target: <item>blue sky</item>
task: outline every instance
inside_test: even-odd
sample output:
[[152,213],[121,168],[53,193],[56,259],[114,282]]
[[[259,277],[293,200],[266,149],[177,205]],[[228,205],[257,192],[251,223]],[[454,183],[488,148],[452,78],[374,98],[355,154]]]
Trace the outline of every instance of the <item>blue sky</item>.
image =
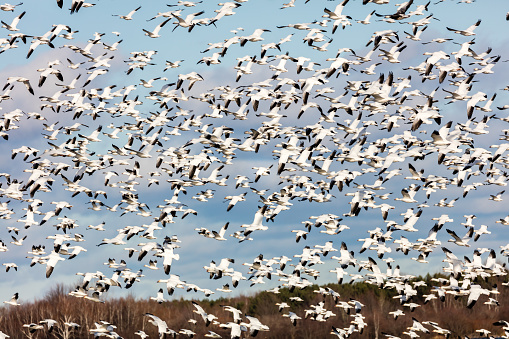
[[[359,71],[376,62],[382,62],[375,50],[373,61],[360,65],[352,65],[348,75],[332,76],[327,84],[316,88],[333,87],[335,97],[345,92],[346,81],[359,80],[375,81],[381,73],[394,72],[395,78],[412,75],[412,87],[427,94],[439,86],[437,106],[444,122],[466,123],[466,102],[447,103],[443,89],[454,90],[449,78],[440,86],[435,79],[422,83],[418,73],[403,69],[426,61],[424,52],[442,50],[452,53],[461,48],[453,42],[463,43],[472,39],[450,32],[446,27],[464,29],[481,19],[472,48],[478,54],[492,47],[491,56],[501,55],[501,60],[494,66],[495,74],[477,74],[471,91],[497,95],[492,114],[503,119],[507,113],[494,109],[507,103],[505,75],[507,71],[507,43],[505,14],[508,9],[504,1],[491,1],[489,6],[480,1],[469,4],[446,1],[431,5],[425,15],[434,14],[420,42],[404,38],[413,27],[405,22],[387,23],[372,17],[372,25],[356,24],[372,11],[382,14],[392,14],[396,8],[392,2],[382,6],[350,0],[342,13],[351,16],[352,25],[332,33],[330,22],[324,29],[325,42],[332,39],[327,53],[314,50],[301,41],[307,32],[278,26],[322,20],[323,8],[334,9],[339,1],[297,0],[294,8],[280,9],[284,1],[247,1],[234,10],[237,14],[224,17],[213,26],[196,26],[190,33],[180,26],[173,31],[173,19],[160,30],[161,37],[153,40],[145,35],[142,29],[152,30],[162,19],[147,20],[161,12],[178,9],[163,2],[149,2],[133,15],[133,21],[125,21],[111,14],[125,15],[141,4],[134,1],[103,1],[72,15],[52,2],[26,1],[12,12],[0,13],[3,21],[10,23],[14,17],[26,11],[18,26],[24,34],[41,36],[58,23],[69,25],[75,33],[73,40],[54,39],[55,49],[40,45],[29,59],[25,58],[29,46],[17,41],[18,47],[0,54],[3,60],[0,77],[24,76],[30,79],[36,95],[30,96],[22,84],[16,84],[10,99],[1,102],[2,114],[19,108],[27,112],[40,112],[39,96],[51,96],[59,89],[51,75],[44,86],[37,88],[38,70],[57,58],[66,84],[81,73],[80,86],[87,75],[85,69],[70,70],[66,59],[81,63],[88,59],[62,46],[72,44],[83,48],[96,32],[105,33],[100,41],[111,44],[122,39],[117,51],[107,53],[113,57],[108,73],[93,80],[86,90],[116,85],[115,91],[133,84],[138,86],[128,99],[140,98],[140,119],[150,118],[150,112],[161,112],[159,105],[146,98],[150,91],[176,81],[179,74],[198,73],[204,78],[189,91],[184,83],[185,95],[197,96],[205,92],[221,93],[216,86],[247,86],[239,88],[247,93],[247,87],[271,77],[274,72],[266,66],[254,65],[253,74],[243,75],[239,83],[235,83],[237,58],[255,55],[259,58],[261,44],[276,42],[293,33],[291,41],[281,45],[281,51],[269,50],[268,55],[305,56],[320,64],[317,68],[327,68],[339,48],[352,48],[357,55],[365,55],[373,46],[365,47],[373,32],[389,29],[397,31],[400,38],[408,47],[401,53],[401,64],[382,63],[370,77]],[[228,278],[210,280],[203,266],[227,257],[236,259],[231,266],[249,276],[243,263],[250,262],[262,252],[267,259],[287,255],[295,265],[304,246],[322,245],[329,240],[338,248],[343,240],[360,261],[377,255],[371,251],[358,255],[361,244],[357,240],[376,227],[387,228],[378,210],[362,211],[358,217],[342,217],[350,208],[350,197],[344,195],[358,190],[353,182],[341,192],[332,188],[333,201],[319,204],[293,199],[291,209],[278,215],[266,231],[252,233],[253,240],[240,243],[230,236],[224,243],[200,237],[194,229],[200,227],[217,230],[226,222],[230,222],[227,234],[242,230],[239,225],[251,223],[261,201],[249,188],[235,188],[235,176],[239,174],[254,178],[255,166],[274,166],[270,174],[249,186],[276,192],[283,186],[275,170],[277,159],[272,152],[284,138],[267,141],[258,153],[237,151],[232,162],[221,171],[223,177],[230,175],[226,187],[208,185],[186,188],[188,195],[179,194],[179,200],[199,213],[182,219],[178,217],[158,233],[160,243],[165,235],[178,235],[181,247],[175,250],[181,258],[172,265],[172,273],[180,275],[182,280],[213,290],[228,282]],[[37,192],[35,196],[43,201],[40,211],[47,212],[53,208],[52,201],[66,200],[74,206],[60,214],[76,220],[79,227],[71,233],[82,233],[87,241],[78,244],[88,249],[76,258],[59,263],[49,280],[44,278],[45,265],[28,266],[27,252],[33,245],[44,244],[48,253],[53,244],[46,236],[62,233],[54,227],[56,220],[25,230],[17,220],[23,218],[25,203],[2,197],[16,213],[10,220],[4,220],[0,236],[10,250],[2,254],[4,263],[15,262],[19,267],[18,271],[2,272],[0,295],[5,301],[16,291],[24,301],[37,298],[57,283],[76,284],[79,278],[74,273],[100,271],[109,277],[114,271],[103,264],[108,258],[125,259],[132,271],[144,268],[145,277],[131,288],[135,296],[154,297],[160,286],[155,281],[166,278],[162,270],[152,271],[143,267],[153,257],[140,262],[128,258],[123,246],[107,245],[96,247],[105,238],[113,238],[121,227],[149,224],[159,215],[158,206],[173,195],[167,176],[161,176],[159,185],[146,186],[149,173],[156,170],[155,163],[159,151],[183,145],[190,139],[199,137],[200,133],[193,130],[163,141],[163,147],[155,146],[149,159],[128,159],[130,165],[139,160],[142,175],[136,188],[140,200],[150,206],[151,218],[131,214],[120,216],[120,212],[92,211],[84,193],[72,198],[62,185],[62,179],[56,175],[51,192]],[[439,190],[427,199],[421,189],[416,196],[417,201],[429,203],[416,227],[420,231],[407,235],[400,231],[394,232],[393,237],[406,236],[412,241],[425,237],[434,223],[433,218],[447,213],[455,221],[443,228],[453,228],[461,237],[466,231],[461,224],[465,214],[476,214],[476,228],[485,223],[492,232],[465,250],[446,242],[451,237],[442,231],[440,241],[460,256],[470,255],[477,246],[497,249],[504,244],[505,227],[494,223],[509,214],[505,202],[494,203],[487,198],[505,188],[486,184],[457,201],[454,208],[433,207],[440,199],[461,197],[464,188],[448,185],[447,190]],[[11,161],[11,150],[25,144],[42,150],[50,148],[42,134],[42,123],[68,126],[78,122],[87,125],[71,136],[88,135],[101,124],[103,132],[111,132],[110,123],[117,127],[136,120],[130,117],[114,116],[104,113],[96,121],[86,114],[73,122],[73,112],[55,113],[46,108],[42,111],[46,121],[22,118],[17,124],[20,128],[9,131],[9,140],[0,141],[4,159],[1,170],[26,183],[29,174],[22,171],[32,166],[19,155]],[[408,163],[431,174],[454,178],[453,170],[436,164],[436,154],[431,154],[424,161],[394,163],[390,169],[401,168],[402,175],[385,183],[383,193],[392,193],[387,203],[395,206],[387,219],[402,223],[401,213],[416,205],[393,201],[411,182],[402,178],[408,175]],[[350,229],[332,237],[321,233],[314,227],[307,240],[296,243],[292,230],[303,229],[302,223],[327,212],[339,215]],[[213,51],[201,53],[211,43],[220,42],[235,35],[248,36],[257,28],[268,29],[261,42],[249,42],[243,47],[232,45],[219,65],[196,64],[202,57],[211,55]],[[251,128],[257,128],[268,119],[254,114],[270,111],[269,102],[262,102],[256,113],[251,106],[248,120],[236,120],[230,115],[221,119],[203,118],[204,124],[213,124],[209,128],[225,125],[234,128],[233,137],[244,140]],[[400,263],[403,271],[410,274],[441,271],[443,255],[439,248],[431,254],[427,265],[416,264],[410,258],[396,251],[393,244],[389,256]],[[81,183],[93,190],[107,190],[108,198],[100,198],[106,205],[113,206],[121,200],[120,188],[104,187],[104,171],[114,170],[121,174],[127,165],[100,169],[90,176],[86,175]],[[316,123],[320,117],[317,109],[309,109],[300,120],[296,118],[302,101],[284,111],[283,125],[303,129]],[[497,143],[506,123],[495,119],[489,121],[489,134],[473,135],[475,146],[494,151],[488,147]],[[128,75],[126,62],[133,51],[157,51],[149,65]],[[125,145],[128,131],[122,131],[119,139],[113,140],[101,134],[102,142],[89,145],[88,150],[97,152],[91,158],[106,154],[112,147]],[[214,17],[218,4],[207,2],[190,8],[182,7],[182,16],[204,10],[202,17]],[[389,133],[372,126],[366,128],[370,142],[404,132],[409,126],[403,125]],[[197,115],[212,113],[209,105],[192,99],[177,104]],[[331,282],[335,274],[327,272],[338,265],[329,256],[318,269],[323,273],[317,282]],[[249,282],[241,282],[235,293],[249,293],[253,290],[270,288],[282,284],[275,276],[262,287],[249,288]],[[20,228],[20,236],[28,235],[25,244],[19,247],[9,244],[12,233],[7,232],[8,225]],[[248,199],[227,212],[224,197],[245,192]],[[430,134],[441,126],[435,123],[422,127],[414,134],[423,140],[431,140]],[[335,161],[331,168],[361,171],[369,165]],[[288,72],[281,75],[295,80],[308,78],[312,73],[296,74],[295,65],[287,62]],[[205,203],[191,198],[205,189],[215,189],[214,198]],[[368,173],[353,181],[358,184],[373,184],[378,175]],[[184,60],[181,67],[163,72],[166,61]],[[177,117],[165,125],[163,133],[184,122],[185,117]],[[145,89],[138,83],[156,77],[167,77],[156,81],[152,89]],[[421,44],[438,37],[455,39],[443,44]],[[126,246],[135,247],[148,240],[134,236]],[[325,180],[315,174],[297,171],[282,174],[312,175],[312,181]],[[87,225],[96,225],[104,221],[106,232],[87,229]],[[98,44],[91,49],[95,57],[108,51]],[[356,118],[338,111],[337,123]],[[472,176],[464,184],[487,180],[485,172],[479,177]],[[369,112],[364,111],[363,120],[381,121],[380,113],[368,118]],[[179,292],[175,296],[202,298],[202,294]],[[199,175],[203,178],[220,165],[216,162]],[[464,68],[473,71],[472,58],[464,57]],[[319,98],[310,98],[320,104],[326,113],[329,103]],[[422,99],[415,98],[404,103],[413,106],[425,103]],[[189,146],[191,155],[200,153],[202,145]],[[73,163],[68,159],[58,159],[44,154],[43,159]],[[64,175],[71,179],[78,169],[72,167]],[[331,149],[336,144],[328,138],[323,144]],[[485,113],[476,110],[474,114],[478,122]],[[427,2],[416,0],[410,11]],[[61,134],[55,145],[63,142],[69,137]],[[393,114],[399,105],[388,107],[388,114]],[[122,99],[116,98],[108,102],[112,107]],[[347,52],[340,56],[354,60],[354,56]],[[109,293],[113,296],[126,294],[123,290]],[[127,176],[122,174],[111,181],[125,180]],[[142,143],[137,140],[133,147],[138,149]],[[351,92],[341,101],[349,102]],[[171,178],[181,179],[176,172]],[[3,177],[2,188],[8,187]]]

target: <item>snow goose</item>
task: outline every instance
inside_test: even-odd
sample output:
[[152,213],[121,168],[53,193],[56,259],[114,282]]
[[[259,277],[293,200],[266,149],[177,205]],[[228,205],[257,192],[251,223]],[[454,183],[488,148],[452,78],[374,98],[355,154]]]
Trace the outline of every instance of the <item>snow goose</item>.
[[158,38],[162,35],[159,35],[159,32],[161,29],[171,18],[170,18],[168,19],[167,19],[156,26],[153,31],[149,31],[144,29],[142,30],[146,33],[144,34],[148,36],[151,38]]
[[14,240],[13,241],[9,242],[17,246],[22,246],[23,242],[26,238],[27,237],[26,234],[23,238],[19,239],[15,238],[17,237],[12,236],[10,237]]
[[393,315],[394,319],[396,320],[399,316],[404,315],[405,315],[403,311],[399,309],[398,310],[389,312],[389,314]]
[[16,292],[9,301],[5,301],[2,303],[8,304],[14,306],[18,306],[22,305],[18,303],[18,300],[19,294]]
[[443,261],[451,264],[451,278],[458,279],[461,274],[463,264],[461,260],[458,259],[456,255],[454,255],[451,251],[444,247],[442,247],[443,252],[445,253],[446,257]]
[[228,327],[231,331],[230,334],[230,338],[233,339],[240,339],[240,338],[242,334],[242,329],[244,328],[245,331],[245,326],[241,325],[237,323],[231,322],[229,322],[225,324],[220,324],[220,327],[223,328],[228,329]]
[[473,31],[480,25],[481,21],[480,18],[476,23],[468,27],[467,29],[463,30],[459,30],[448,27],[446,27],[449,31],[453,31],[455,33],[460,34],[464,36],[471,36],[476,34]]
[[209,326],[211,322],[217,318],[215,315],[211,314],[207,314],[201,306],[197,303],[193,301],[192,303],[196,309],[197,310],[193,310],[193,312],[200,315],[205,323],[206,326]]
[[239,310],[231,306],[225,305],[221,305],[225,311],[231,312],[233,316],[233,320],[235,322],[233,323],[240,324],[242,320],[242,311]]
[[183,19],[175,13],[170,14],[179,21],[173,23],[177,24],[176,25],[173,30],[180,26],[184,28],[188,28],[188,32],[189,32],[193,29],[196,24],[194,21],[194,18],[204,13],[204,11],[199,11],[201,12],[198,12],[187,15],[185,19]]
[[7,4],[0,5],[0,10],[5,11],[14,11],[15,7],[19,6],[23,4],[22,2],[19,3],[15,5]]
[[468,296],[467,304],[467,308],[471,308],[474,306],[481,294],[488,295],[490,294],[490,291],[481,287],[480,285],[476,284],[471,284]]
[[212,331],[209,331],[208,333],[204,335],[204,337],[211,338],[216,338],[214,339],[223,338],[220,335]]
[[256,318],[251,316],[245,315],[245,317],[249,320],[249,324],[242,323],[247,327],[248,327],[250,331],[250,335],[254,337],[255,336],[257,335],[259,331],[269,331],[269,327],[268,326],[261,323],[259,319]]
[[162,320],[158,317],[149,313],[144,314],[149,318],[148,321],[152,324],[156,326],[157,326],[160,338],[164,338],[166,333],[167,334],[171,334],[170,335],[175,333],[175,331],[171,330],[168,326],[166,322]]
[[121,19],[128,20],[132,20],[132,16],[142,7],[140,6],[135,9],[131,11],[126,15],[122,15],[112,14],[112,16],[117,16]]
[[32,334],[36,332],[38,330],[44,329],[44,326],[39,324],[33,323],[29,323],[31,324],[23,324],[23,327],[28,328],[29,332]]
[[169,300],[164,299],[163,291],[162,287],[161,289],[159,289],[156,297],[150,297],[150,300],[153,300],[160,304],[163,304],[161,303],[165,302]]
[[247,236],[254,231],[261,230],[267,230],[268,228],[267,226],[263,225],[262,224],[265,213],[267,209],[267,205],[265,205],[259,209],[255,214],[253,221],[251,224],[244,224],[240,226],[246,229],[244,231],[244,236]]
[[[405,188],[401,190],[402,198],[396,198],[393,200],[400,201],[407,203],[413,203],[418,202],[418,201],[414,199],[415,193],[416,195],[417,190],[409,190]],[[419,188],[421,187],[419,186],[418,186]]]
[[9,77],[7,78],[7,82],[4,86],[2,90],[4,90],[15,82],[20,82],[24,84],[29,92],[33,95],[34,95],[34,92],[32,87],[30,84],[29,79],[22,77],[16,76],[12,76],[14,77]]
[[472,226],[467,233],[463,238],[459,238],[455,232],[449,229],[446,229],[447,233],[448,233],[455,239],[449,239],[448,241],[454,243],[459,246],[464,246],[468,247],[471,245],[467,244],[472,237],[474,232],[474,230]]
[[139,336],[143,339],[147,338],[150,336],[148,335],[144,332],[145,331],[139,330],[134,333],[134,334]]
[[48,329],[48,333],[52,333],[53,330],[55,325],[57,324],[57,321],[52,319],[51,319],[47,318],[49,319],[44,319],[38,322],[41,324],[46,324]]
[[18,30],[17,25],[21,19],[26,13],[26,11],[23,12],[12,20],[11,24],[8,24],[3,21],[0,22],[3,24],[2,27],[5,28],[10,31],[19,31],[19,28]]
[[46,278],[50,277],[56,265],[59,261],[62,261],[66,259],[62,257],[58,254],[59,253],[52,251],[48,256],[40,258],[47,260],[46,263]]

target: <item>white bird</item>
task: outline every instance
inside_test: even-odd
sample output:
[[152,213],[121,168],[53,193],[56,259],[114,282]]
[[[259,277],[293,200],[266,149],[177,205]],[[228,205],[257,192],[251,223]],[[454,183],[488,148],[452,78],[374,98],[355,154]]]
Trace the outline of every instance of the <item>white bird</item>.
[[472,308],[475,304],[480,296],[480,295],[484,294],[485,295],[489,295],[490,291],[481,287],[480,285],[476,284],[471,284],[470,286],[467,303],[467,308]]
[[372,12],[367,15],[365,19],[361,20],[358,20],[357,23],[360,23],[366,25],[371,23],[370,20],[372,16],[375,12],[375,10],[372,11]]
[[87,74],[91,74],[90,75],[87,79],[83,85],[83,86],[87,86],[90,82],[98,76],[101,75],[106,74],[108,71],[108,69],[96,69],[91,72],[87,72]]
[[407,203],[414,203],[418,201],[414,199],[414,197],[417,191],[415,190],[409,190],[405,188],[401,190],[402,198],[396,198],[393,200],[401,201]]
[[0,6],[0,10],[7,11],[14,11],[15,7],[22,5],[23,4],[22,2],[20,3],[15,5],[7,4],[8,3],[1,5]]
[[144,332],[145,331],[139,330],[137,331],[133,334],[140,336],[141,338],[142,339],[148,338],[150,336],[148,335]]
[[19,294],[16,292],[9,301],[5,301],[2,303],[8,304],[14,306],[18,306],[22,305],[18,303],[18,300]]
[[226,241],[226,238],[224,238],[225,233],[229,225],[229,222],[228,222],[224,225],[223,225],[219,231],[220,232],[217,232],[214,230],[211,231],[211,236],[207,236],[210,237],[216,239],[214,240],[222,241]]
[[34,95],[34,92],[32,87],[30,84],[29,79],[23,77],[13,76],[14,77],[9,77],[7,78],[7,82],[4,86],[2,90],[4,90],[8,87],[12,85],[13,85],[14,82],[20,82],[24,84],[29,92],[33,95]]
[[459,30],[447,27],[446,27],[449,31],[453,31],[455,33],[460,34],[464,36],[471,36],[476,34],[473,31],[480,25],[481,21],[482,20],[478,20],[476,23],[468,27],[467,29],[463,30]]
[[[229,328],[230,330],[230,338],[233,339],[240,339],[240,338],[242,334],[242,327],[240,324],[233,322],[229,322],[225,324],[220,324],[220,327],[223,328]],[[212,336],[210,337],[214,337],[216,336]]]
[[266,210],[267,210],[267,205],[265,205],[259,209],[255,214],[253,221],[251,224],[244,224],[240,226],[244,228],[245,228],[244,233],[245,236],[247,236],[254,231],[261,230],[267,230],[268,228],[267,226],[263,225],[262,224]]
[[211,338],[216,338],[214,339],[222,338],[221,335],[218,334],[212,331],[209,331],[208,333],[204,335],[204,337]]
[[294,326],[298,325],[297,324],[297,320],[302,319],[302,318],[293,312],[289,312],[288,314],[284,314],[281,316],[286,317],[288,317]]
[[12,242],[11,240],[11,243],[17,246],[22,246],[23,242],[26,238],[27,237],[26,235],[22,238],[18,239],[13,236],[11,236],[13,240]]
[[60,71],[59,70],[49,67],[47,68],[39,69],[36,71],[41,72],[39,82],[38,87],[41,87],[44,83],[48,75],[52,74],[56,76],[58,80],[63,81],[63,77]]
[[174,253],[174,251],[175,245],[167,244],[163,246],[162,250],[160,250],[156,253],[156,257],[157,256],[163,257],[163,266],[165,274],[169,274],[170,272],[172,263],[174,259],[179,261],[180,257],[179,254]]
[[399,310],[389,312],[389,314],[393,315],[394,319],[396,319],[400,316],[405,314],[404,313],[402,310],[398,309]]
[[18,24],[21,19],[26,13],[26,11],[23,12],[12,20],[11,24],[8,24],[3,21],[0,22],[3,24],[2,27],[5,28],[10,31],[19,31],[19,29],[17,27]]
[[346,269],[349,265],[355,266],[356,261],[353,256],[353,251],[350,252],[348,251],[346,243],[342,242],[340,250],[340,257],[333,256],[332,259],[338,260],[339,264],[340,264],[342,269]]
[[234,196],[227,196],[226,195],[225,200],[230,200],[230,201],[227,208],[227,212],[231,210],[239,201],[244,201],[246,200],[245,197],[247,193],[247,192],[242,193],[242,194]]
[[447,233],[448,233],[454,238],[447,241],[452,242],[459,246],[464,246],[468,247],[470,246],[468,243],[471,238],[472,238],[474,231],[473,227],[471,227],[463,238],[459,238],[455,232],[449,229],[446,229]]
[[132,16],[142,7],[140,6],[135,9],[131,11],[126,15],[120,15],[114,14],[111,16],[117,16],[122,19],[127,20],[132,20]]
[[33,323],[29,323],[31,324],[23,324],[23,328],[24,327],[28,328],[29,332],[32,333],[37,332],[35,331],[44,329],[44,326],[39,324]]
[[168,19],[167,19],[156,26],[153,31],[149,31],[144,29],[142,30],[146,33],[144,34],[148,36],[151,38],[158,38],[162,35],[159,35],[159,32],[161,29],[171,18],[170,18]]
[[217,318],[215,315],[211,314],[207,314],[201,306],[197,303],[193,301],[192,303],[196,309],[197,310],[193,310],[193,312],[199,314],[202,318],[205,323],[206,326],[209,326],[211,322]]
[[164,299],[163,288],[159,289],[156,297],[150,297],[150,300],[153,300],[160,304],[169,300]]
[[413,322],[412,326],[408,329],[415,331],[420,331],[426,333],[430,333],[430,331],[421,324],[416,318],[412,317]]
[[279,312],[280,312],[285,308],[291,307],[285,302],[280,302],[282,303],[278,303],[274,304],[279,307],[278,308]]
[[474,231],[474,241],[477,241],[480,237],[481,235],[486,234],[491,234],[490,230],[489,232],[488,230],[488,226],[486,225],[481,225],[479,229],[475,230]]
[[254,337],[255,336],[257,335],[259,331],[269,331],[269,327],[268,326],[261,323],[260,320],[252,316],[245,315],[245,317],[249,320],[249,324],[245,324],[250,330],[250,335]]
[[48,333],[52,333],[53,329],[54,331],[55,326],[58,322],[55,320],[47,318],[48,319],[44,319],[40,321],[39,322],[39,323],[47,325]]
[[166,333],[167,334],[171,334],[170,335],[175,333],[175,331],[171,330],[168,326],[166,322],[162,320],[158,317],[149,313],[144,314],[149,318],[148,320],[149,322],[157,327],[159,335],[160,338],[164,338]]
[[59,261],[62,261],[66,259],[62,257],[57,253],[58,252],[52,251],[49,255],[41,258],[42,259],[46,260],[46,278],[50,277],[56,265]]
[[242,320],[242,311],[239,310],[231,306],[227,305],[221,305],[225,311],[231,312],[233,316],[233,319],[234,323],[239,324]]
[[199,11],[201,12],[198,12],[187,15],[185,19],[183,19],[179,16],[176,14],[172,13],[171,15],[179,21],[175,22],[176,25],[173,30],[174,30],[178,27],[188,28],[188,32],[189,32],[193,29],[196,24],[194,21],[194,18],[204,13],[204,11]]

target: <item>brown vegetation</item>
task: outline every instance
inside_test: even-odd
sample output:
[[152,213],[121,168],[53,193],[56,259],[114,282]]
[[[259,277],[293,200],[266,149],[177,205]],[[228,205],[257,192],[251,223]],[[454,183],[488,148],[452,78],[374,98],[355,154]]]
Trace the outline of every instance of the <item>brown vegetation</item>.
[[[144,314],[151,313],[166,321],[169,327],[178,332],[182,329],[190,329],[200,337],[212,330],[226,338],[230,337],[229,330],[220,328],[216,323],[207,327],[199,316],[193,312],[194,308],[191,301],[180,299],[161,304],[148,300],[139,300],[132,296],[123,298],[109,299],[104,303],[97,303],[87,300],[70,296],[66,287],[60,284],[42,299],[30,303],[26,302],[19,306],[7,306],[0,309],[0,330],[14,338],[91,338],[89,330],[95,328],[94,322],[106,321],[117,326],[116,332],[124,338],[138,338],[134,333],[139,330],[143,330],[153,338],[158,338],[157,328],[148,322]],[[364,304],[361,313],[368,325],[362,334],[354,332],[349,338],[383,338],[382,332],[400,336],[411,325],[413,316],[421,322],[432,321],[451,331],[454,336],[476,335],[475,330],[483,328],[490,330],[494,334],[501,333],[501,328],[492,324],[501,319],[509,319],[509,306],[503,302],[509,296],[500,278],[494,278],[481,282],[483,286],[490,288],[496,284],[501,287],[499,295],[494,297],[502,302],[499,306],[489,306],[484,304],[488,297],[482,296],[472,310],[466,307],[466,297],[455,298],[448,294],[444,302],[436,299],[424,304],[423,295],[431,293],[432,285],[437,285],[429,275],[422,278],[428,286],[418,287],[418,295],[413,297],[412,301],[420,305],[414,312],[401,305],[394,290],[380,289],[376,286],[365,283],[343,284],[330,284],[321,287],[328,287],[339,293],[341,301],[348,301],[352,298]],[[221,323],[232,321],[232,314],[222,309],[221,305],[230,305],[240,310],[245,314],[256,317],[270,328],[270,332],[259,332],[257,338],[315,338],[332,337],[330,333],[332,326],[342,328],[349,327],[352,317],[336,305],[331,296],[324,297],[316,291],[320,288],[314,285],[304,289],[291,292],[287,289],[281,289],[279,294],[262,292],[252,296],[240,296],[228,299],[202,300],[198,302],[205,310],[216,315]],[[325,308],[337,314],[323,322],[316,321],[309,317],[305,319],[305,310],[321,301],[325,301]],[[51,334],[45,328],[31,333],[23,324],[38,323],[46,318],[54,319],[58,322]],[[283,318],[282,314],[291,311],[304,318],[294,327],[288,318]],[[286,301],[290,306],[279,314],[276,302]],[[389,312],[401,309],[406,313],[396,320]],[[65,325],[67,321],[77,323],[81,327],[74,329]],[[435,338],[437,333],[427,335],[419,331],[420,338]],[[288,299],[295,296],[301,297],[304,302],[293,302]],[[197,319],[197,324],[188,323],[188,319]]]

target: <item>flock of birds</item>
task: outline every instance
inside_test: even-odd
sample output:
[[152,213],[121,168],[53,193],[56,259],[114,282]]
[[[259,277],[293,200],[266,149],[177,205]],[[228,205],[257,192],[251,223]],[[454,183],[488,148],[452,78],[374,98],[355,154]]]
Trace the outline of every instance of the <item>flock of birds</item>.
[[[445,36],[431,36],[434,25],[442,25],[447,18],[432,15],[443,6],[458,6],[468,12],[467,2],[409,0],[396,6],[387,0],[363,0],[364,17],[355,19],[349,14],[350,0],[327,2],[291,0],[277,9],[285,15],[298,7],[323,14],[320,20],[256,29],[249,35],[241,26],[203,47],[203,56],[157,63],[157,51],[125,51],[122,32],[114,43],[105,41],[105,32],[84,38],[73,25],[55,24],[42,35],[24,33],[26,4],[1,5],[3,36],[0,40],[2,58],[21,49],[28,59],[58,57],[26,76],[8,75],[1,93],[0,136],[14,163],[0,176],[0,217],[7,226],[0,242],[6,279],[16,279],[16,271],[39,265],[45,267],[45,278],[53,279],[68,261],[107,255],[107,271],[79,272],[80,284],[68,295],[102,303],[109,288],[129,288],[157,275],[153,299],[162,304],[177,290],[225,296],[239,286],[257,286],[279,280],[279,286],[267,291],[278,293],[278,288],[304,289],[320,276],[341,283],[361,281],[396,290],[402,307],[390,313],[396,318],[410,318],[415,308],[425,306],[412,301],[423,282],[401,271],[408,256],[420,265],[442,258],[448,279],[438,279],[426,301],[441,302],[449,294],[466,299],[469,309],[477,303],[498,306],[497,287],[487,288],[479,281],[508,273],[500,257],[509,256],[509,244],[494,248],[475,246],[495,241],[509,223],[509,216],[501,215],[481,226],[474,221],[485,206],[494,206],[503,200],[505,191],[493,192],[492,187],[506,186],[509,140],[503,101],[495,104],[497,93],[509,88],[491,89],[504,58],[496,49],[477,50],[475,37],[488,20],[478,20],[463,27],[446,27]],[[160,5],[168,10],[144,19],[159,22],[153,29],[143,29],[145,39],[157,39],[155,45],[168,42],[173,30],[183,30],[189,38],[216,31],[251,3],[245,0],[224,2],[208,17],[203,1],[181,1]],[[270,232],[277,230],[280,255],[269,258],[261,253],[242,265],[232,257],[211,260],[222,252],[207,252],[200,275],[224,283],[216,291],[181,278],[180,249],[204,236],[211,244],[259,251]],[[212,327],[230,328],[232,339],[270,329],[257,319],[225,304],[233,319],[219,319],[193,302],[196,312],[211,329],[207,337],[219,338]],[[337,307],[352,315],[349,327],[331,327],[331,334],[343,339],[367,327],[359,300],[344,300],[331,288],[319,288],[316,292],[333,298]],[[294,314],[284,300],[274,306],[297,327],[304,317],[324,322],[337,316],[321,302],[302,314]],[[436,322],[414,320],[405,333],[383,333],[387,338],[410,337],[432,332],[447,337],[452,332]],[[387,27],[366,37],[356,36],[367,52],[340,47],[341,36],[373,24]],[[193,336],[191,329],[176,331],[154,314],[145,315],[162,337]],[[58,7],[80,16],[102,5],[73,0],[71,4],[57,0]],[[475,193],[478,198],[461,220],[449,217],[447,210],[465,202]],[[112,19],[142,23],[140,7],[117,11]],[[102,320],[89,333],[119,339],[114,325]],[[25,325],[31,332],[51,330],[55,319]],[[19,109],[29,101],[36,101],[37,110]],[[286,253],[295,243],[304,244],[297,254]],[[500,320],[501,331],[509,338],[509,323]],[[300,218],[301,225],[288,226],[284,219]],[[203,215],[209,225],[198,225],[192,219]],[[5,305],[18,306],[18,291]],[[124,87],[114,84],[121,68]],[[195,224],[193,234],[177,225]],[[146,81],[146,72],[156,72],[160,75]],[[279,31],[284,38],[267,41]],[[248,203],[258,207],[252,218]],[[323,243],[311,244],[310,239],[325,239]],[[228,203],[209,208],[217,200]],[[98,221],[87,226],[80,219]],[[114,63],[128,54],[126,62]],[[71,42],[91,38],[84,44]],[[294,243],[285,249],[285,239]],[[246,50],[254,53],[239,58]],[[142,330],[135,334],[147,338]],[[41,95],[50,88],[53,94]],[[490,331],[479,329],[481,336]]]

